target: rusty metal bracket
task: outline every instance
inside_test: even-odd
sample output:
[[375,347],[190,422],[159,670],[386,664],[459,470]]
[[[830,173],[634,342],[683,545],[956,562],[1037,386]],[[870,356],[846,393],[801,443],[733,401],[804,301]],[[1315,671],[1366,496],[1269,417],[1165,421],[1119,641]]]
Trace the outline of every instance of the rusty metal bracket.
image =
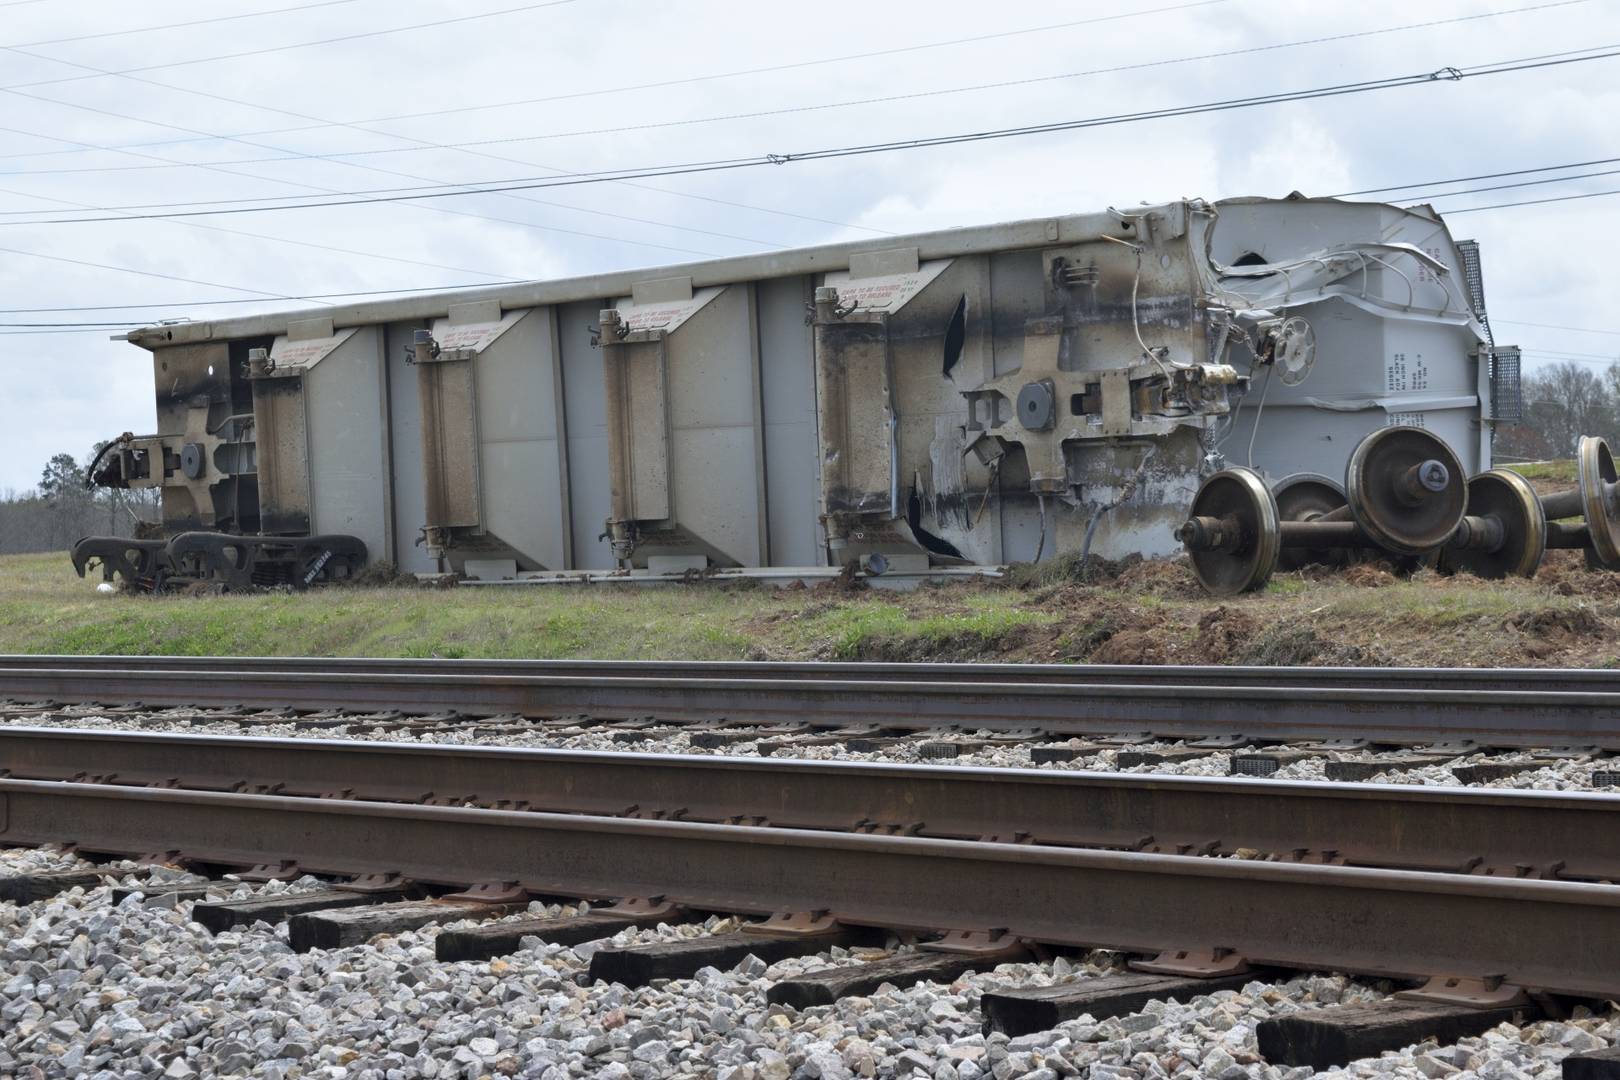
[[477,883],[462,891],[445,894],[441,899],[469,901],[482,903],[504,905],[526,903],[530,898],[529,892],[521,887],[514,881]]
[[760,936],[790,938],[819,936],[834,933],[840,929],[839,921],[824,910],[818,911],[774,914],[762,921],[749,923],[740,927],[741,932]]
[[398,891],[406,886],[406,878],[396,872],[362,874],[347,882],[333,884],[333,888],[342,891],[362,893],[378,893]]
[[1225,947],[1206,950],[1173,950],[1160,953],[1150,960],[1133,960],[1128,965],[1131,970],[1146,973],[1185,976],[1199,978],[1212,978],[1248,973],[1251,969],[1245,958]]
[[1029,946],[1019,938],[1011,936],[1005,928],[989,928],[974,930],[953,930],[934,941],[921,943],[916,947],[921,951],[976,956],[985,958],[1002,957],[1010,958],[1027,953]]
[[594,913],[619,914],[641,918],[677,918],[685,912],[680,905],[667,901],[662,895],[649,897],[629,897],[621,898],[606,906],[592,909]]
[[1561,859],[1541,865],[1534,865],[1526,863],[1504,864],[1492,864],[1481,859],[1466,872],[1479,876],[1550,880],[1558,880],[1561,876],[1565,864]]
[[297,861],[288,859],[273,863],[260,863],[236,875],[240,880],[248,882],[266,882],[274,880],[290,881],[303,876],[303,871]]
[[1503,1008],[1529,1004],[1531,999],[1525,988],[1505,981],[1501,975],[1479,977],[1451,976],[1433,976],[1419,988],[1397,992],[1394,996],[1398,999],[1490,1008]]
[[880,822],[869,819],[860,819],[851,826],[851,831],[860,834],[894,836],[918,836],[924,827],[924,822]]
[[638,804],[627,808],[623,815],[628,818],[640,820],[669,821],[684,821],[689,810],[685,807],[676,807],[672,808],[643,806]]

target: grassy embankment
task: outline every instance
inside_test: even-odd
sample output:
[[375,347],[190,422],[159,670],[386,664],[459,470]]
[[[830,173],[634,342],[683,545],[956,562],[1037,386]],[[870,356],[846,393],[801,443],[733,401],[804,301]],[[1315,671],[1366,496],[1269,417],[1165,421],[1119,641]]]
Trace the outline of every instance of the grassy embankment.
[[[1535,580],[1490,583],[1425,574],[1403,581],[1372,565],[1337,574],[1280,574],[1261,594],[1217,601],[1202,594],[1183,563],[1137,563],[1083,584],[1064,559],[1015,573],[1013,582],[924,587],[910,593],[711,585],[433,589],[400,586],[249,595],[105,596],[74,575],[64,555],[0,556],[0,652],[206,655],[210,654],[693,659],[993,660],[1150,663],[1544,665],[1620,666],[1620,574],[1586,571],[1572,552],[1556,552]],[[1538,483],[1569,483],[1568,463],[1539,470]]]

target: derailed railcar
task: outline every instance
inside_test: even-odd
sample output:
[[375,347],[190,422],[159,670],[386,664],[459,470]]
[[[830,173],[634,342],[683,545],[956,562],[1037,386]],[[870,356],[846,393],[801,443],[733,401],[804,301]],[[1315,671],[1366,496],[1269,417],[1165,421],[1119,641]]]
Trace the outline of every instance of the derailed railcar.
[[[161,486],[169,533],[244,538],[225,559],[251,556],[260,540],[347,537],[406,570],[503,577],[614,569],[669,573],[740,567],[847,567],[906,572],[1027,560],[1084,548],[1104,556],[1168,554],[1202,479],[1230,461],[1276,477],[1306,471],[1339,476],[1356,441],[1386,424],[1426,426],[1451,444],[1470,473],[1488,467],[1492,356],[1475,258],[1429,210],[1295,198],[1171,204],[786,251],[654,270],[428,295],[313,311],[144,328],[128,338],[153,353],[160,434],[120,440],[95,474],[101,484]],[[319,544],[267,578],[303,579]],[[328,557],[311,579],[350,569],[348,557]],[[79,561],[108,553],[89,542]]]

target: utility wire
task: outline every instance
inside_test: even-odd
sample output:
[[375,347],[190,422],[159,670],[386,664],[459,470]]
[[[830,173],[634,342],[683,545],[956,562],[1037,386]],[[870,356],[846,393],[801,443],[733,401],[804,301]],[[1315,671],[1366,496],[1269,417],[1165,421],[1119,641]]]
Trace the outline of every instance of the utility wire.
[[0,247],[0,254],[7,254],[135,275],[254,294],[259,297],[274,300],[308,300],[314,297],[289,295],[241,286],[166,274],[158,272],[12,248]]
[[1523,181],[1444,192],[1427,193],[1413,196],[1402,196],[1398,201],[1405,203],[1427,202],[1462,195],[1553,184],[1620,174],[1620,169],[1607,170],[1552,177],[1537,180]]
[[1441,211],[1448,216],[1505,208],[1556,203],[1620,194],[1620,189],[1609,189],[1600,191],[1565,196],[1467,207],[1459,209]]
[[[630,133],[835,110],[1018,87],[1109,74],[1122,73],[1378,36],[1590,2],[1586,0],[1558,0],[1506,11],[1497,11],[1185,56],[1055,74],[845,100],[723,114],[445,143],[409,139],[416,145],[228,160],[210,163],[222,165],[246,165],[308,159],[330,160],[416,153],[426,149],[456,150],[519,143]],[[194,166],[189,162],[172,164],[112,166],[54,169],[10,170],[0,175],[49,175],[135,171]],[[357,127],[365,121],[347,125],[369,133],[402,139],[407,136]],[[255,107],[254,102],[229,101]]]
[[[780,242],[763,240],[681,224],[642,218],[618,212],[606,211],[527,196],[513,194],[504,197],[519,201],[535,203],[606,218],[659,226],[683,231],[752,243],[763,247],[782,246]],[[223,138],[246,145],[285,153],[285,148],[251,141],[236,136],[220,136],[179,125],[47,97],[20,90],[0,88],[0,92],[88,112],[155,126],[165,127],[209,138]],[[720,253],[687,247],[682,247],[567,229],[560,226],[548,226],[533,222],[498,217],[466,211],[449,210],[441,208],[442,212],[546,231],[551,231],[614,242],[633,243],[646,247],[675,251],[686,254],[712,257]],[[212,92],[175,87],[133,75],[121,76],[135,82],[246,107],[276,112],[304,119],[321,119],[282,108],[233,98]],[[267,179],[223,167],[229,163],[185,163],[128,148],[102,147],[81,143],[81,147],[102,149],[148,159],[161,163],[148,168],[198,167],[235,176],[245,176],[256,179]],[[684,196],[707,201],[811,220],[826,224],[845,225],[840,223],[798,214],[700,196]],[[354,168],[412,179],[432,180],[419,175],[359,164],[341,163]],[[551,167],[490,154],[464,151],[473,156],[485,157],[543,168]],[[55,61],[98,74],[118,74],[104,69],[76,62]],[[381,131],[369,133],[419,143],[424,141]],[[332,189],[289,181],[273,181],[328,192]],[[37,137],[72,142],[55,136],[32,132],[19,132]],[[27,56],[43,59],[55,59],[13,48],[9,50]],[[844,226],[886,235],[883,231],[859,226]],[[315,155],[291,155],[309,158]],[[560,173],[566,170],[552,170]]]
[[1418,187],[1430,187],[1523,175],[1534,173],[1615,163],[1620,162],[1620,157],[1603,159],[1597,159],[1560,165],[1537,167],[1463,177],[1429,181],[1413,184],[1394,185],[1333,194],[1325,197],[1332,198],[1349,198],[1357,196],[1407,190]]
[[[0,45],[0,48],[25,48],[64,44],[114,37],[184,28],[235,21],[272,15],[277,15],[350,4],[358,0],[316,0],[316,2],[259,11],[197,19],[181,22],[140,27]],[[0,4],[2,8],[10,4]]]
[[[485,103],[343,121],[320,121],[311,125],[266,129],[236,133],[235,137],[254,137],[407,119],[418,119],[652,89],[657,89],[927,51],[1154,15],[1165,14],[1228,3],[1233,0],[1194,0],[1190,2],[998,32],[793,62],[582,91],[574,91],[533,98],[491,103]],[[128,144],[132,147],[145,147],[199,141],[195,138]],[[42,154],[6,154],[0,158],[42,156],[79,151],[49,151]],[[167,89],[182,90],[167,84],[154,83]]]
[[1503,319],[1493,319],[1492,323],[1533,327],[1545,329],[1555,329],[1576,332],[1605,335],[1620,336],[1620,329],[1601,329],[1587,328],[1558,324],[1550,324]]
[[[755,239],[750,237],[583,207],[528,196],[510,195],[511,199],[556,207],[607,218],[653,225],[755,244],[763,247],[782,246],[779,242]],[[179,162],[173,159],[131,149],[99,146],[95,148],[151,160],[159,164],[121,168],[154,169],[192,167],[238,176],[301,187],[330,194],[333,189],[285,180],[269,178],[228,168],[238,162]],[[557,231],[590,238],[621,242],[703,256],[715,256],[715,252],[571,230],[558,226],[547,226],[536,223],[482,215],[466,211],[449,211],[465,216],[486,218],[492,221],[544,230]],[[0,89],[0,93],[4,93],[134,122],[191,132],[198,129],[71,102],[65,102],[24,91]],[[298,116],[306,115],[279,108],[240,100],[209,92],[186,90],[189,94],[239,105]],[[372,166],[339,161],[335,163],[362,170],[406,178],[433,181],[430,177]],[[282,152],[284,148],[224,135],[227,140],[250,146]],[[283,157],[258,159],[268,161],[315,159],[320,156],[291,154]],[[21,132],[13,128],[7,130],[36,137],[66,141],[57,136],[36,132]],[[134,81],[156,86],[164,85],[135,77],[127,77]],[[94,71],[105,70],[74,62],[72,66]],[[407,138],[384,132],[378,133],[393,138]],[[21,55],[34,56],[23,51]]]
[[[400,256],[360,250],[296,239],[290,237],[270,235],[192,221],[173,221],[172,224],[224,234],[351,256],[381,260],[497,279],[511,279],[511,274],[454,266]],[[0,192],[51,201],[65,205],[96,210],[105,209],[57,197],[34,195],[0,188]]]
[[[69,313],[78,312],[165,309],[171,310],[213,306],[235,306],[268,302],[272,300],[304,300],[320,302],[332,300],[426,292],[444,292],[486,288],[524,283],[519,278],[506,281],[441,285],[309,294],[293,297],[212,282],[194,282],[214,287],[257,293],[255,298],[192,300],[151,303],[112,304],[0,309],[0,315]],[[64,261],[104,269],[171,280],[185,280],[132,268],[85,262],[37,253],[0,248],[0,252]],[[141,325],[138,320],[82,323],[0,323],[4,327],[48,327],[53,330],[84,327],[117,328]],[[1496,318],[1496,325],[1514,325],[1607,335],[1620,336],[1620,331]],[[1600,354],[1582,354],[1570,353],[1570,357],[1609,359]],[[1530,355],[1551,355],[1549,351],[1525,349]]]
[[[1001,139],[1062,132],[1363,93],[1523,71],[1554,68],[1620,56],[1620,46],[1608,45],[1573,52],[1515,59],[1464,68],[1453,67],[1379,79],[1136,112],[947,135],[834,147],[793,153],[743,157],[577,173],[561,177],[455,185],[457,190],[429,191],[360,198],[361,192],[348,192],[336,199],[299,203],[263,199],[197,201],[176,205],[216,208],[179,210],[156,213],[0,222],[0,226],[58,224],[207,216],[433,199],[478,194],[596,184],[619,179],[706,173],[935,147],[962,145]],[[222,209],[229,202],[250,202],[258,205]]]
[[[60,307],[0,309],[0,314],[57,313],[86,311],[168,309],[265,303],[270,301],[257,298],[216,299],[173,302],[67,306]],[[388,289],[361,290],[332,293],[308,294],[298,297],[277,297],[277,299],[327,300],[369,296],[395,295],[408,293],[441,292],[489,288],[504,285],[513,285],[526,283],[521,278],[507,281],[428,286],[420,285]],[[119,267],[105,267],[135,273],[142,272]]]
[[306,48],[347,42],[411,31],[434,28],[572,4],[578,0],[548,0],[542,2],[421,23],[363,31],[326,38],[213,55],[187,58],[125,69],[115,72],[71,76],[9,84],[0,89],[16,89],[85,81],[120,74],[129,74],[191,66],[223,60],[249,58]]

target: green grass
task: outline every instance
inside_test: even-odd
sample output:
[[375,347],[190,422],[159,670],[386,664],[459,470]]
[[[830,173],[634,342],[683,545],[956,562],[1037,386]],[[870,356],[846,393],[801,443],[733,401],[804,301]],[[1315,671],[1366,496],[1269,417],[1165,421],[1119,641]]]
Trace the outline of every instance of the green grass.
[[[1200,595],[1184,565],[1147,564],[1123,577],[1076,585],[1064,572],[1029,576],[1026,587],[964,582],[908,592],[850,591],[833,586],[793,589],[695,584],[475,588],[361,587],[238,595],[104,595],[74,575],[65,555],[0,556],[0,653],[394,656],[422,658],[957,660],[1159,662],[1369,662],[1407,664],[1613,663],[1620,652],[1620,576],[1585,572],[1570,552],[1556,552],[1562,559],[1542,580],[1485,583],[1468,577],[1354,582],[1340,575],[1279,575],[1258,595],[1218,598]],[[1205,633],[1211,615],[1226,631]]]
[[[1015,590],[928,589],[901,601],[884,594],[841,594],[829,603],[819,591],[705,586],[627,586],[431,589],[408,587],[355,588],[245,595],[104,595],[74,576],[65,555],[0,556],[0,652],[147,655],[293,655],[516,658],[739,659],[762,655],[858,657],[888,653],[993,651],[1000,638],[1019,627],[1051,621],[1055,616],[1020,608],[1023,595]],[[918,615],[918,603],[939,609]]]
[[980,592],[963,597],[966,611],[919,615],[905,602],[880,597],[847,603],[799,619],[783,638],[805,652],[826,654],[838,660],[959,658],[997,649],[1011,633],[1023,627],[1045,625],[1057,621],[1055,615],[1018,606],[1019,595],[1010,591]]
[[145,596],[96,594],[93,582],[77,580],[63,555],[0,557],[0,652],[178,655],[224,654],[455,657],[739,658],[752,644],[742,626],[758,605],[740,591],[688,588],[537,588],[443,590],[395,587],[231,596]]
[[1572,484],[1576,482],[1576,462],[1572,459],[1567,459],[1503,465],[1501,467],[1513,470],[1528,480]]

